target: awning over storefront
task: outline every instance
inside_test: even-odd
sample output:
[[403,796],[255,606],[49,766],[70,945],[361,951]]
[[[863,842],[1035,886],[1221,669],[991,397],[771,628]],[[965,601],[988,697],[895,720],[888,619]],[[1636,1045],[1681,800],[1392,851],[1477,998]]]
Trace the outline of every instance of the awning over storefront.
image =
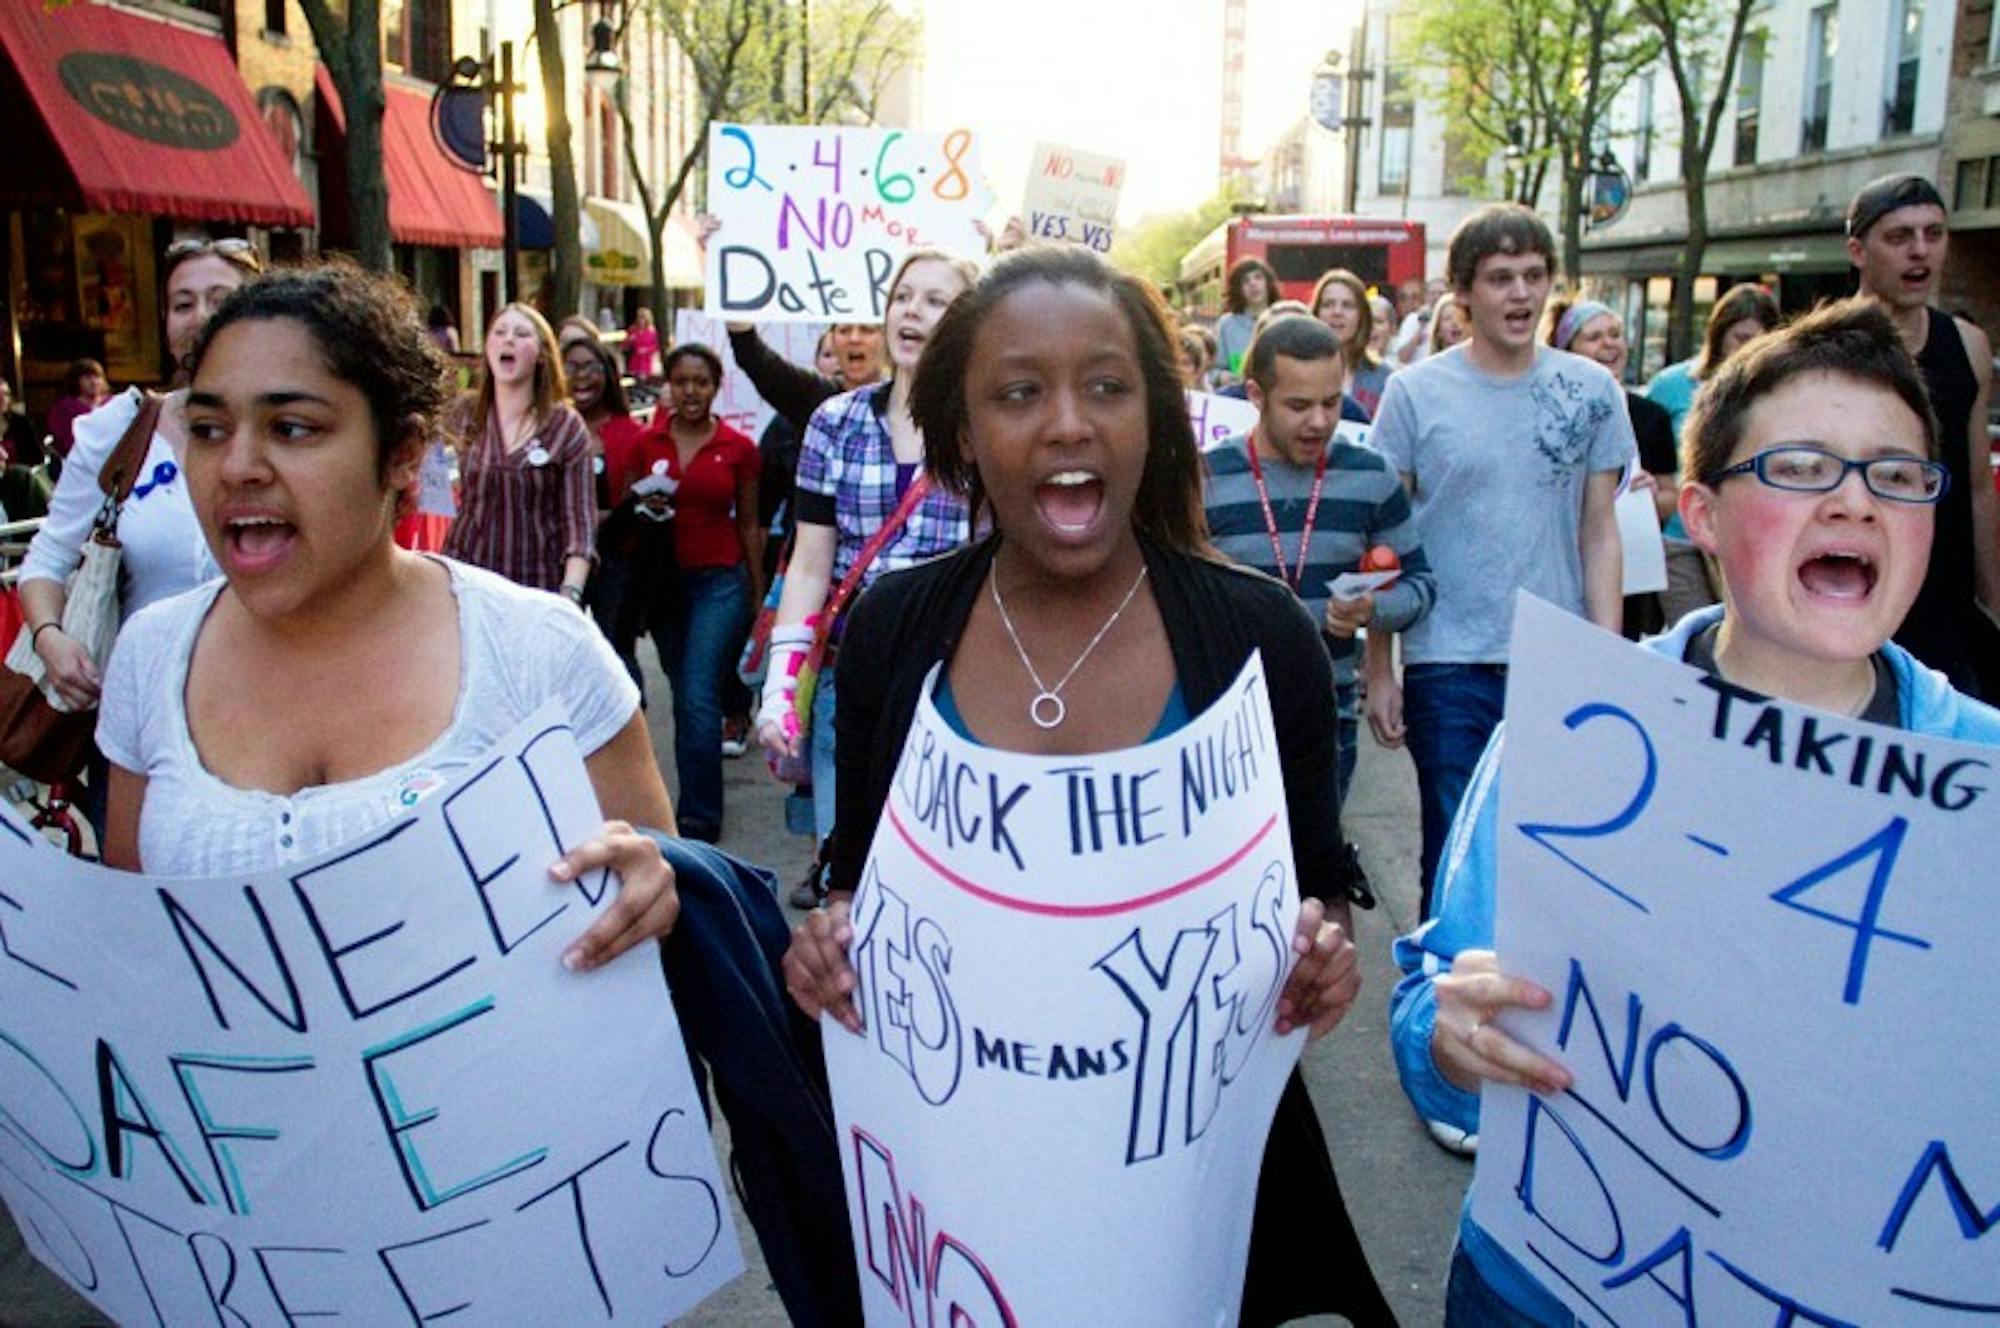
[[171,24],[85,3],[45,13],[40,3],[0,3],[0,103],[12,107],[5,151],[0,151],[0,198],[23,203],[271,226],[311,226],[313,206],[270,134],[222,41]]
[[[516,189],[516,218],[518,243],[522,249],[553,249],[555,245],[554,206],[551,193],[536,190]],[[586,255],[598,247],[600,240],[599,228],[586,209],[578,214],[580,246]]]
[[1583,275],[1596,276],[1614,275],[1640,277],[1674,272],[1680,260],[1682,246],[1675,243],[1618,247],[1584,248],[1580,256],[1579,265]]
[[[452,248],[498,248],[504,240],[501,214],[479,176],[448,160],[431,135],[428,94],[391,84],[385,86],[386,104],[383,126],[384,173],[389,193],[390,234],[397,243]],[[344,147],[346,123],[339,96],[324,65],[316,68],[315,91]]]
[[1843,236],[1835,232],[1710,241],[1704,256],[1703,269],[1710,272],[1733,275],[1759,275],[1766,273],[1845,271],[1851,266]]
[[600,285],[625,286],[651,286],[650,245],[643,211],[636,206],[601,197],[585,197],[584,212],[597,222],[600,239],[597,246],[587,246],[584,261],[586,279]]

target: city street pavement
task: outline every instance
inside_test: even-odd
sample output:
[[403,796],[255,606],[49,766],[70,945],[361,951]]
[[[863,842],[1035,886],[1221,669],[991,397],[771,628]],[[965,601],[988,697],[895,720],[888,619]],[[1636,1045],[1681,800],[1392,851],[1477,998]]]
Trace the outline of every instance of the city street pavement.
[[[1414,777],[1406,755],[1374,746],[1364,724],[1360,764],[1346,821],[1382,902],[1376,910],[1357,914],[1356,931],[1364,968],[1364,993],[1341,1027],[1306,1052],[1304,1073],[1328,1137],[1350,1213],[1384,1292],[1406,1326],[1432,1326],[1442,1321],[1442,1279],[1470,1166],[1431,1144],[1400,1091],[1387,1045],[1387,997],[1396,975],[1389,951],[1392,936],[1413,926],[1416,912],[1417,808]],[[755,755],[725,763],[727,819],[724,848],[776,871],[784,894],[801,877],[810,857],[806,840],[785,833],[781,794]],[[28,1255],[11,1222],[0,1216],[0,1328],[78,1328],[103,1321]],[[784,1314],[740,1209],[735,1216],[747,1266],[745,1274],[680,1322],[705,1328],[751,1328],[784,1323]],[[669,691],[644,647],[649,676],[649,726],[670,786],[674,783]],[[727,1150],[726,1132],[718,1119],[718,1146]],[[1327,1315],[1304,1323],[1339,1324]]]

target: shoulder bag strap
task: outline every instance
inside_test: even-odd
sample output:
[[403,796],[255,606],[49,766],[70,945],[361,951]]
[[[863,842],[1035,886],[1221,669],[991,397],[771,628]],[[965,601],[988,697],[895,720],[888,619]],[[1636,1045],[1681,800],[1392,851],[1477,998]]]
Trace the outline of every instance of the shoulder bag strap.
[[929,475],[920,471],[914,478],[889,518],[864,545],[856,559],[827,603],[821,618],[821,632],[829,632],[858,586],[867,569],[902,528],[928,491]]
[[164,398],[157,394],[146,392],[134,417],[120,441],[98,473],[99,485],[113,511],[120,507],[132,491],[156,430]]

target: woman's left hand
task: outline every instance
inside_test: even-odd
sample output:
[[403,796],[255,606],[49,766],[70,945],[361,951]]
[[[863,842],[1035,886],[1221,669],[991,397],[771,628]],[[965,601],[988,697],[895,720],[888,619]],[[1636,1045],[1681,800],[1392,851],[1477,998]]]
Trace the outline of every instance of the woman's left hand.
[[563,954],[564,966],[576,972],[597,968],[643,941],[661,939],[671,932],[680,910],[673,872],[656,843],[624,821],[607,821],[598,837],[580,845],[550,867],[550,876],[566,885],[599,868],[609,868],[619,881],[619,893],[610,906]]
[[1300,1026],[1309,1026],[1309,1040],[1319,1039],[1338,1025],[1360,992],[1361,978],[1356,947],[1339,924],[1325,920],[1324,904],[1315,898],[1302,901],[1292,947],[1298,959],[1279,999],[1275,1032],[1282,1037]]

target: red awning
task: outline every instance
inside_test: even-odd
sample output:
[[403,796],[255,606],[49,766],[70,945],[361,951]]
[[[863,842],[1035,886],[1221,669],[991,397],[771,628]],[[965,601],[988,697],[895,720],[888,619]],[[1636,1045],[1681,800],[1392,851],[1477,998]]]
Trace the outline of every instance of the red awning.
[[269,132],[222,41],[187,29],[94,4],[78,4],[45,13],[40,3],[0,3],[0,42],[12,71],[0,84],[25,95],[39,113],[40,125],[24,124],[13,166],[0,166],[0,195],[31,202],[84,207],[99,211],[278,226],[312,226],[313,206]]
[[[499,248],[503,242],[503,226],[498,208],[479,175],[452,163],[433,138],[430,123],[430,97],[426,93],[391,84],[385,87],[386,103],[383,127],[384,170],[389,194],[389,221],[392,238],[399,243],[452,248]],[[328,70],[322,65],[316,70],[316,90],[338,134],[345,138],[345,114]]]

